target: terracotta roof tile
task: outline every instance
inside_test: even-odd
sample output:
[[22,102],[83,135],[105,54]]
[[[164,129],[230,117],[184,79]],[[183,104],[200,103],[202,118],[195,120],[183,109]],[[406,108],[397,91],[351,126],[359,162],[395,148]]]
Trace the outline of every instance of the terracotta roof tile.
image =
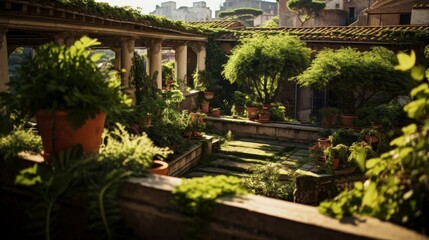
[[245,25],[238,21],[224,20],[214,20],[216,21],[212,21],[192,22],[187,22],[190,24],[199,27],[203,27],[218,28],[236,30],[241,30],[246,28]]
[[[350,27],[346,26],[338,27],[300,27],[292,28],[294,27],[274,28],[249,28],[238,32],[242,35],[246,35],[248,33],[260,32],[265,33],[272,31],[281,32],[287,32],[298,37],[303,40],[308,41],[347,41],[366,42],[405,43],[413,41],[417,38],[421,38],[425,41],[429,41],[429,25],[407,25],[405,26],[356,26]],[[224,34],[220,39],[227,39],[231,40],[236,38],[233,34]]]

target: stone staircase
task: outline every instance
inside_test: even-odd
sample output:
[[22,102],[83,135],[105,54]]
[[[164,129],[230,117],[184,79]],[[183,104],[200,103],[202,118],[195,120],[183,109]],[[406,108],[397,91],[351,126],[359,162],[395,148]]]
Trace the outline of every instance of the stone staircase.
[[198,177],[210,175],[230,175],[242,177],[248,176],[253,168],[271,163],[281,163],[282,167],[281,172],[281,180],[288,180],[293,173],[302,165],[309,161],[308,156],[308,144],[280,140],[245,138],[237,138],[221,145],[218,151],[202,159],[199,164],[183,175],[183,177]]

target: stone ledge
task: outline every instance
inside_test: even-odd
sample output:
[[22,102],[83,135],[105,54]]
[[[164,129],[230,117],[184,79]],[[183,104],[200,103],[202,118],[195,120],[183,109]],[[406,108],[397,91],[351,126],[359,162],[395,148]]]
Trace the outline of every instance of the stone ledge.
[[297,124],[283,123],[273,122],[263,123],[247,120],[243,120],[224,118],[218,118],[207,116],[204,121],[209,125],[211,125],[218,130],[226,132],[231,130],[233,135],[242,136],[257,136],[263,138],[267,138],[285,140],[291,140],[297,142],[306,142],[315,141],[319,136],[319,132],[323,128],[317,127]]
[[169,175],[172,176],[176,176],[174,177],[180,176],[194,166],[199,162],[202,156],[203,148],[203,143],[199,142],[189,150],[175,159],[170,162],[169,163]]
[[[396,225],[371,218],[357,218],[349,217],[340,221],[320,214],[314,207],[252,195],[247,195],[239,197],[224,198],[216,205],[211,220],[207,219],[207,225],[204,229],[204,239],[265,239],[287,239],[291,240],[314,239],[393,239],[429,239],[424,236],[412,231]],[[124,184],[120,194],[120,204],[124,217],[138,236],[148,239],[185,239],[187,229],[190,223],[190,218],[182,214],[176,205],[172,203],[173,196],[170,191],[176,186],[181,183],[180,179],[169,177],[151,175],[147,178],[132,178]]]

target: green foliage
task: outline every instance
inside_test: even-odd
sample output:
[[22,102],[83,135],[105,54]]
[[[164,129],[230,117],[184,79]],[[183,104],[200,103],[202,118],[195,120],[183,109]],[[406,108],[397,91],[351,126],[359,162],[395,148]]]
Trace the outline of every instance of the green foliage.
[[219,82],[214,78],[213,78],[211,73],[207,71],[203,70],[204,71],[195,71],[193,75],[194,84],[194,88],[197,90],[204,91],[217,92],[221,90],[222,88],[219,84]]
[[229,18],[237,20],[243,21],[246,25],[253,26],[253,19],[257,16],[258,16],[264,13],[261,9],[249,8],[237,8],[233,9],[230,9],[219,12],[218,17],[221,18]]
[[367,160],[372,158],[377,157],[377,154],[368,143],[364,142],[354,142],[349,148],[350,154],[348,157],[348,161],[356,163],[360,169],[364,172],[366,163]]
[[270,113],[271,113],[270,120],[273,121],[285,121],[286,119],[286,115],[285,117],[286,111],[286,110],[285,106],[281,103],[273,103],[271,104]]
[[112,169],[119,168],[124,168],[137,172],[142,172],[147,169],[151,168],[153,161],[159,159],[161,160],[173,152],[167,148],[162,148],[155,146],[151,139],[147,137],[146,133],[138,135],[129,134],[122,125],[118,124],[116,129],[111,132],[105,131],[103,135],[104,143],[102,144],[98,160],[106,162],[106,165],[112,166]]
[[382,104],[371,106],[361,108],[356,111],[358,118],[355,122],[356,126],[364,127],[368,127],[372,125],[378,125],[382,126],[382,130],[387,133],[389,131],[395,128],[404,126],[406,121],[406,114],[402,108],[399,104],[391,103]]
[[318,0],[289,0],[287,3],[287,7],[291,10],[297,12],[298,16],[297,16],[301,23],[303,26],[305,22],[314,17],[318,16],[319,13],[324,9],[326,5],[324,1]]
[[208,176],[197,178],[187,179],[183,179],[181,184],[173,190],[174,199],[175,203],[182,207],[185,213],[193,217],[193,225],[189,232],[190,239],[198,239],[205,224],[210,217],[212,211],[217,199],[227,196],[231,196],[244,194],[247,192],[242,185],[243,184],[242,180],[236,177],[219,175],[220,176]]
[[33,58],[29,57],[23,62],[18,74],[19,78],[9,83],[11,89],[11,93],[3,93],[4,103],[13,107],[17,107],[25,114],[32,116],[40,109],[47,109],[53,111],[67,111],[70,124],[75,128],[82,126],[86,119],[93,118],[97,114],[101,112],[111,112],[120,111],[122,107],[132,102],[125,94],[121,92],[121,83],[116,72],[97,68],[95,63],[101,56],[101,54],[94,54],[90,56],[90,48],[101,44],[95,39],[91,39],[84,36],[70,47],[60,46],[53,43],[49,43],[41,46],[35,50],[35,55]]
[[271,103],[277,97],[283,82],[303,71],[309,65],[311,49],[305,47],[305,43],[301,42],[298,38],[284,34],[272,35],[274,36],[255,35],[250,38],[244,38],[240,40],[240,44],[232,50],[232,54],[224,67],[223,74],[231,83],[236,83],[245,90],[257,96],[257,100],[266,103]]
[[334,146],[330,146],[323,151],[323,153],[326,157],[326,166],[331,166],[334,159],[340,159],[341,164],[342,163],[346,163],[349,156],[349,147],[343,144],[338,144]]
[[332,144],[335,146],[339,144],[343,144],[347,146],[349,146],[354,142],[357,140],[357,136],[355,136],[354,131],[350,129],[347,129],[342,128],[335,130],[329,138]]
[[278,28],[279,26],[279,16],[274,16],[276,17],[273,17],[263,25],[260,27],[269,28]]
[[354,113],[358,109],[366,105],[374,105],[387,102],[399,95],[404,95],[409,91],[413,84],[409,77],[405,74],[399,73],[395,71],[394,66],[397,62],[393,52],[383,47],[373,47],[371,51],[360,52],[352,48],[342,48],[337,50],[325,49],[319,52],[309,68],[295,78],[300,85],[320,89],[325,89],[332,90],[334,94],[338,97],[343,107],[343,112]]
[[24,129],[21,127],[15,127],[15,129],[8,134],[4,136],[0,136],[0,155],[4,161],[9,162],[15,159],[18,153],[22,151],[26,151],[38,153],[41,152],[42,146],[42,142],[40,136],[36,134],[34,129]]
[[167,81],[168,80],[174,80],[175,78],[175,61],[163,61],[162,64],[162,81],[165,85]]
[[[413,100],[404,107],[409,117],[416,122],[407,126],[402,129],[403,135],[391,141],[392,150],[383,154],[379,157],[368,160],[365,165],[367,169],[365,174],[368,179],[364,184],[355,182],[355,188],[343,192],[334,199],[322,202],[319,207],[319,211],[339,218],[352,214],[359,214],[372,216],[384,220],[404,225],[419,231],[428,233],[429,227],[429,126],[429,121],[427,117],[429,110],[429,70],[419,72],[419,67],[415,67],[415,54],[409,55],[403,53],[398,54],[399,64],[396,68],[405,71],[409,71],[420,85],[414,88],[411,92]],[[415,74],[417,70],[420,74]]]
[[244,186],[248,189],[248,191],[254,194],[274,198],[286,200],[290,201],[293,200],[293,191],[294,187],[292,182],[283,182],[279,180],[280,174],[281,164],[270,164],[272,163],[261,166],[256,166],[251,169],[252,173],[249,177],[245,178],[244,182]]

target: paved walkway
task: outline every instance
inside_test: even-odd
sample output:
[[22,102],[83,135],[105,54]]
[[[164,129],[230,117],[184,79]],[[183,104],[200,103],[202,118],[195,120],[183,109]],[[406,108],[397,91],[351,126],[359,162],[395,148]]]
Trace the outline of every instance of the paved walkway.
[[262,139],[244,138],[238,138],[223,144],[218,152],[213,153],[212,155],[203,159],[199,164],[184,175],[184,177],[197,177],[211,175],[222,175],[246,176],[251,173],[251,168],[274,162],[282,163],[281,178],[286,181],[299,167],[309,161],[308,144],[288,142],[283,141]]

